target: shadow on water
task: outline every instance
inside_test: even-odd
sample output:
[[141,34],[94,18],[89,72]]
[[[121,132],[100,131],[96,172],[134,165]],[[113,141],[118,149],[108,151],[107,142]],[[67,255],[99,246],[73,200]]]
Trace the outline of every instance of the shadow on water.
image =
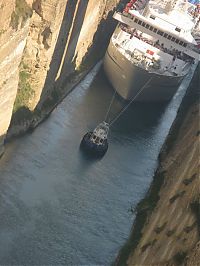
[[5,134],[4,134],[0,136],[0,160],[3,155],[4,149],[4,144]]
[[[116,130],[120,130],[124,134],[130,133],[136,131],[144,130],[144,125],[147,129],[156,127],[165,111],[168,105],[168,102],[164,103],[143,103],[135,101],[123,112],[117,121],[113,124],[112,129]],[[90,127],[92,127],[88,129],[93,129],[96,125],[98,123],[104,120],[113,96],[115,92],[111,86],[103,70],[103,66],[93,80],[91,85],[84,95],[82,99],[82,103],[86,108],[85,112],[89,121]],[[109,113],[107,121],[111,122],[129,103],[116,94],[112,105]],[[95,110],[95,113],[89,113],[89,110]]]
[[[159,122],[162,115],[166,109],[166,108],[168,104],[167,103],[160,105],[162,104],[144,103],[146,104],[142,103],[133,102],[126,111],[122,113],[121,117],[119,117],[119,118],[114,125],[115,129],[119,124],[121,129],[125,128],[130,130],[138,130],[142,127],[143,128],[147,128],[145,129],[155,127]],[[114,117],[115,117],[117,112],[114,109],[113,116]]]
[[[63,102],[46,122],[31,135],[18,140],[8,147],[4,157],[0,164],[0,192],[1,198],[0,243],[1,247],[0,252],[1,264],[13,264],[24,265],[28,264],[69,265],[109,265],[128,236],[133,218],[128,210],[140,200],[151,181],[157,162],[157,157],[166,135],[176,114],[180,100],[181,94],[170,103],[163,105],[134,103],[128,109],[112,127],[109,136],[109,149],[105,156],[101,159],[90,158],[79,150],[79,145],[84,134],[103,120],[113,93],[102,70],[96,75],[99,68],[95,68]],[[113,104],[112,115],[117,114],[124,103],[118,96]]]
[[82,149],[80,148],[82,147],[79,147],[78,158],[78,162],[79,162],[77,166],[78,166],[77,168],[77,172],[79,172],[83,173],[89,168],[91,168],[89,167],[102,159],[102,158],[94,156],[91,156],[93,155],[87,153]]

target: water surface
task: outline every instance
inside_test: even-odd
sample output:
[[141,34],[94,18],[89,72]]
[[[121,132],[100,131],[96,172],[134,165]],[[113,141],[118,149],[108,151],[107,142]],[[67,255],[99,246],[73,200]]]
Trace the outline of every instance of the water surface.
[[[99,65],[97,65],[80,85],[54,110],[49,119],[39,126],[34,132],[16,140],[7,145],[5,154],[0,162],[0,265],[109,265],[115,258],[120,248],[127,239],[134,218],[129,209],[138,203],[148,188],[157,164],[157,156],[173,121],[191,76],[186,79],[170,104],[133,104],[113,126],[110,133],[109,150],[102,160],[91,160],[79,151],[79,143],[84,133],[92,129],[103,120],[113,92],[101,69],[98,73]],[[112,110],[111,117],[124,105],[117,97]]]

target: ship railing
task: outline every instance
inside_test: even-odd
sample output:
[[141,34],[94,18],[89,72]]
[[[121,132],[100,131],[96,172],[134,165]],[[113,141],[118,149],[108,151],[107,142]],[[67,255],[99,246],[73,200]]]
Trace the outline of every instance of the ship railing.
[[[167,48],[163,45],[159,43],[159,40],[155,41],[153,41],[143,37],[142,34],[138,34],[137,30],[133,30],[129,29],[125,26],[121,26],[121,28],[124,32],[128,33],[130,37],[130,42],[133,37],[134,37],[156,48],[160,50],[161,51],[181,60],[185,61],[187,60],[192,62],[193,60],[193,58],[188,55],[184,54],[185,53],[174,48],[173,50]],[[200,53],[200,49],[197,47],[193,45],[188,46],[190,49],[197,53]],[[123,45],[122,43],[121,46],[125,49],[126,49],[126,44],[125,42],[124,48]],[[121,39],[121,35],[119,33],[119,40]],[[118,40],[118,38],[116,38],[116,43]]]
[[[160,63],[160,60],[156,60],[153,58],[151,59],[146,57],[145,54],[139,53],[141,54],[135,53],[135,52],[139,51],[136,49],[133,51],[128,50],[120,49],[122,54],[133,64],[139,67],[148,71],[150,71],[153,73],[157,73],[161,75],[169,73],[167,74],[170,76],[178,75],[172,71],[170,71],[170,68],[162,67]],[[184,75],[186,67],[186,65],[191,65],[191,62],[186,62],[185,66],[182,72],[182,75]]]

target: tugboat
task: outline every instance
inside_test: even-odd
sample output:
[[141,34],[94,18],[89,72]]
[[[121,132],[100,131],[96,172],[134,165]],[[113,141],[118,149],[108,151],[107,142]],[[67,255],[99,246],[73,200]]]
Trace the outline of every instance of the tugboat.
[[86,133],[83,138],[80,145],[81,149],[88,153],[89,154],[97,157],[101,157],[104,156],[108,149],[108,140],[109,124],[104,121],[105,122],[100,123],[94,130],[94,131]]

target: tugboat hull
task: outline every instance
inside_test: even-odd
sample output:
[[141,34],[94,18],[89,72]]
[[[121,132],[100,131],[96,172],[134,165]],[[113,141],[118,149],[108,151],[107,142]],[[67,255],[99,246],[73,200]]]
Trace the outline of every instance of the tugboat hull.
[[88,153],[88,154],[93,156],[100,157],[104,156],[108,149],[108,143],[107,139],[100,145],[98,145],[91,141],[91,138],[92,132],[89,132],[85,134],[82,140],[80,145],[81,149]]

